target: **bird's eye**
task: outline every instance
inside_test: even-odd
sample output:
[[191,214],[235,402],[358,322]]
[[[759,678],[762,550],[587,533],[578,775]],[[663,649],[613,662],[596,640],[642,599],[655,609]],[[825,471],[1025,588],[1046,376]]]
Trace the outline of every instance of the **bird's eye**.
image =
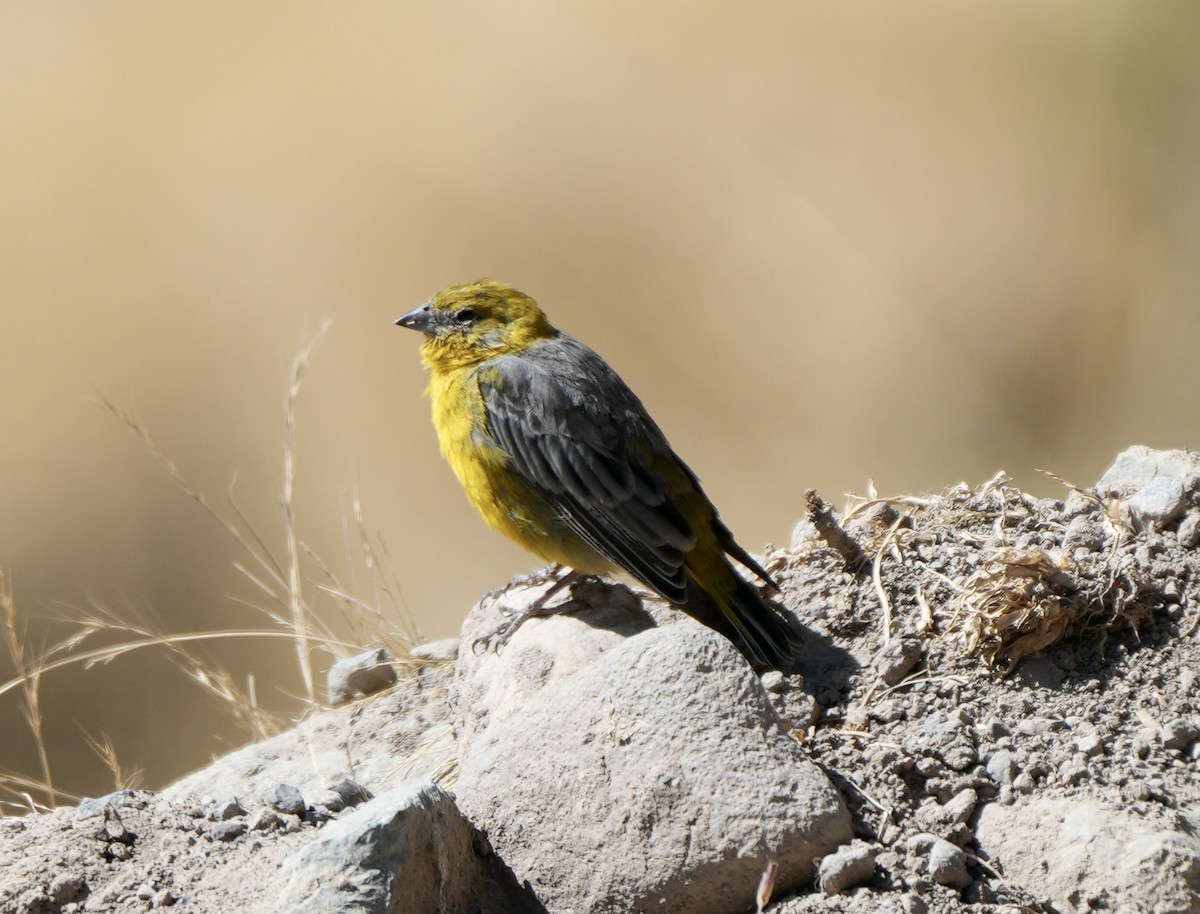
[[469,323],[475,321],[478,317],[478,313],[472,308],[467,307],[457,310],[454,314],[455,321],[461,323]]

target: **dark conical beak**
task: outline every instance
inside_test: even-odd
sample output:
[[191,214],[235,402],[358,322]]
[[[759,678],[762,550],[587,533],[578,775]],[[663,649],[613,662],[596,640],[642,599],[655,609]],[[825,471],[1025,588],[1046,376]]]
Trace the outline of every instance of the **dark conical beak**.
[[426,333],[432,333],[435,327],[435,315],[431,303],[427,302],[395,320],[395,325],[401,327],[415,330]]

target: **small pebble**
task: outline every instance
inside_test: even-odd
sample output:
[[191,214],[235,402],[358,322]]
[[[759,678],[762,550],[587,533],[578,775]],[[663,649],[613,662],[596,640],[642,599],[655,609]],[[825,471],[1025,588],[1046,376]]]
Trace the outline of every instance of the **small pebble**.
[[991,717],[984,723],[982,731],[984,738],[991,740],[998,740],[1006,736],[1011,735],[1011,731],[999,718]]
[[253,831],[268,831],[282,827],[284,820],[277,811],[268,806],[264,806],[257,810],[248,823],[249,829]]
[[874,658],[872,665],[876,673],[883,682],[889,686],[898,684],[916,665],[924,655],[925,649],[923,640],[915,637],[896,637],[888,641]]
[[112,805],[106,805],[104,809],[104,820],[103,833],[108,840],[122,843],[126,843],[132,840],[120,816]]
[[1011,784],[1017,771],[1015,758],[1012,752],[1007,750],[1000,750],[990,755],[985,764],[985,769],[989,779],[1002,786]]
[[448,637],[412,647],[408,653],[412,658],[429,661],[452,661],[456,659],[459,651],[460,639],[456,637]]
[[230,797],[215,803],[212,813],[212,818],[216,821],[225,821],[245,814],[246,810],[242,806],[236,797]]
[[928,850],[925,863],[927,874],[932,881],[940,885],[958,889],[965,888],[972,881],[966,867],[966,858],[962,850],[945,840],[937,839]]
[[130,849],[126,844],[118,842],[113,842],[108,845],[107,852],[109,858],[113,860],[125,861],[130,859],[132,855]]
[[761,681],[764,689],[769,692],[776,693],[782,692],[784,687],[784,677],[782,673],[776,670],[772,670],[762,674]]
[[820,889],[825,895],[837,895],[853,887],[865,884],[873,876],[878,848],[856,839],[850,844],[842,847],[821,859],[818,868],[817,882]]
[[302,815],[306,806],[304,798],[297,787],[287,784],[278,784],[267,798],[267,802],[271,807],[280,812],[295,815]]
[[365,787],[350,779],[345,779],[335,784],[330,788],[341,796],[346,806],[353,807],[372,799],[374,795]]
[[246,830],[246,823],[243,821],[232,820],[215,823],[210,830],[210,836],[215,840],[226,842],[234,840],[244,834]]
[[1029,772],[1022,772],[1013,779],[1012,786],[1014,791],[1021,794],[1031,794],[1035,788],[1035,780]]
[[397,683],[398,677],[385,649],[377,648],[334,662],[327,675],[327,697],[330,704],[337,705],[346,703],[359,696],[374,694]]
[[1175,719],[1165,723],[1160,732],[1160,739],[1164,748],[1173,751],[1182,751],[1200,735],[1200,723],[1193,719]]
[[1103,754],[1103,741],[1098,732],[1089,732],[1080,735],[1075,741],[1075,745],[1077,750],[1087,756],[1093,758]]

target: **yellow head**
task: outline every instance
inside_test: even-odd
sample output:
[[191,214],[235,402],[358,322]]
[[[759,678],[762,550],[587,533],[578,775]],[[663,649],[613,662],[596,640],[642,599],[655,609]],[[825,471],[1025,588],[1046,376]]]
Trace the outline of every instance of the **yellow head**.
[[539,340],[552,337],[557,333],[533,299],[503,283],[484,279],[472,283],[453,286],[438,292],[431,300],[396,320],[396,325],[420,331],[427,334],[420,350],[425,364],[436,371],[465,367],[499,355],[520,352]]

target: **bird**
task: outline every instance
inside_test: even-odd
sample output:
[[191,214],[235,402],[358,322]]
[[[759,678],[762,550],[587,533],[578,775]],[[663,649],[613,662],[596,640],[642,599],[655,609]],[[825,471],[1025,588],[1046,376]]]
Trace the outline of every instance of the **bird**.
[[624,571],[666,601],[732,641],[756,671],[795,671],[802,652],[799,631],[733,566],[733,561],[758,578],[769,593],[778,594],[778,584],[735,540],[693,472],[678,456],[636,395],[599,354],[553,326],[533,298],[502,282],[484,279],[448,287],[395,321],[395,325],[425,334],[419,351],[430,376],[427,390],[441,452],[485,522],[551,565],[571,569],[569,575],[597,575]]

